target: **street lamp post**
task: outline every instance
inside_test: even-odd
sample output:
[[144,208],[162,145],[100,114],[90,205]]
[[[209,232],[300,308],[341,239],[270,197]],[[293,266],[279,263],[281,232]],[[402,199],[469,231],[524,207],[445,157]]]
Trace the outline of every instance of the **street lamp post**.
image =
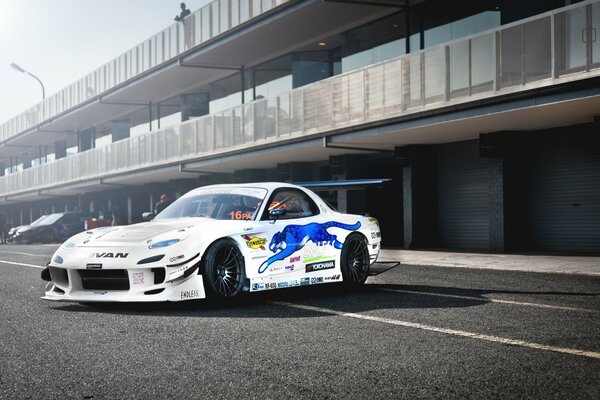
[[18,65],[14,63],[11,63],[11,67],[17,71],[28,74],[29,75],[38,81],[41,86],[43,99],[45,99],[45,89],[43,84],[39,78],[33,74],[27,71]]

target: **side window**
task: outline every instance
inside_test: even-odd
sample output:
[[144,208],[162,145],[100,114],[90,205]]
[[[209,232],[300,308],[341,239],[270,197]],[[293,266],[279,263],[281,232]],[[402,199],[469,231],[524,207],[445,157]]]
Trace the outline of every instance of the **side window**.
[[271,197],[268,203],[263,218],[265,220],[274,219],[270,217],[270,211],[275,210],[285,210],[282,214],[278,215],[276,219],[292,219],[313,216],[319,214],[319,209],[313,200],[304,192],[300,190],[291,188],[293,189],[281,189],[276,191]]
[[59,221],[59,223],[64,224],[71,224],[75,222],[75,217],[73,214],[65,214]]

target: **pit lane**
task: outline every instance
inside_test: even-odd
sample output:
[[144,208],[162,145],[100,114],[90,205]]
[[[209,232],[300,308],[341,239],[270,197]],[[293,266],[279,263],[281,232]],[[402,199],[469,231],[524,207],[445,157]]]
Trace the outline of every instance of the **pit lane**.
[[95,307],[73,303],[54,303],[41,300],[45,283],[39,279],[40,269],[57,245],[1,245],[0,250],[0,296],[2,351],[0,362],[0,398],[238,398],[545,398],[552,397],[599,398],[600,392],[597,382],[600,370],[600,282],[598,278],[565,275],[455,269],[403,265],[369,278],[363,290],[347,291],[334,284],[250,294],[229,306],[214,306],[201,301],[173,304],[114,304]]

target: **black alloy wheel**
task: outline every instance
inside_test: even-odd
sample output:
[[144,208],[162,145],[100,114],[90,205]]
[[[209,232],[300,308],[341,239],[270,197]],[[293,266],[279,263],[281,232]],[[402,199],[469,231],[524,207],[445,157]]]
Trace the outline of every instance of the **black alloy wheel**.
[[220,299],[225,299],[233,297],[239,294],[243,289],[245,278],[245,263],[242,254],[236,244],[228,239],[216,241],[207,251],[204,258],[204,281],[208,297]]
[[344,243],[341,254],[341,269],[344,283],[349,286],[359,285],[364,283],[368,277],[370,265],[370,260],[369,253],[366,241],[362,235],[354,233],[347,237]]

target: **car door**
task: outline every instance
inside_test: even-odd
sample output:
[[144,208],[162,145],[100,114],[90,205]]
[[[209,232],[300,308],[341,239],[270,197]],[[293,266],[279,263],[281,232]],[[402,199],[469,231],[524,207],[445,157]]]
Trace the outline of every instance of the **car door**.
[[65,214],[58,222],[57,220],[57,225],[61,238],[65,239],[71,236],[78,231],[80,221],[77,214]]
[[260,221],[261,229],[264,233],[267,246],[267,257],[259,264],[258,273],[262,276],[275,278],[279,281],[289,281],[293,287],[296,278],[299,286],[301,278],[305,272],[305,265],[303,261],[313,255],[318,256],[319,250],[322,244],[320,240],[319,232],[315,232],[319,226],[319,208],[307,193],[299,189],[293,188],[281,188],[273,192],[270,196]]

